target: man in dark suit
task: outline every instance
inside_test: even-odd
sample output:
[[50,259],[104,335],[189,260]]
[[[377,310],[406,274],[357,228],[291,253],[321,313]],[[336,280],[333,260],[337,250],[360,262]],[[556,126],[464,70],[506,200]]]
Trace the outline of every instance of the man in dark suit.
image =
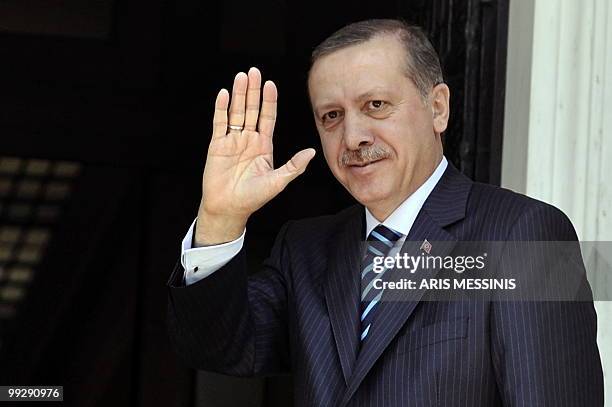
[[[577,241],[571,222],[556,208],[507,190],[473,182],[461,174],[443,157],[441,134],[446,128],[449,115],[449,89],[443,82],[437,55],[423,32],[394,20],[371,20],[346,26],[315,49],[308,83],[311,102],[325,157],[333,174],[359,203],[335,215],[285,223],[261,272],[248,277],[242,244],[247,218],[304,171],[315,150],[303,150],[277,170],[272,165],[272,136],[276,113],[276,88],[272,82],[265,82],[260,107],[261,75],[257,69],[236,75],[232,97],[223,89],[217,97],[212,136],[203,177],[203,194],[197,219],[183,242],[183,256],[169,280],[169,332],[177,350],[185,362],[197,368],[239,376],[269,375],[291,371],[294,377],[296,406],[603,406],[602,372],[596,341],[596,317],[578,254],[579,301],[499,301],[495,293],[477,297],[464,296],[459,300],[436,300],[427,289],[406,290],[392,298],[387,290],[378,288],[380,281],[399,281],[393,268],[374,273],[375,258],[402,254],[452,256],[458,242]],[[547,256],[514,261],[531,277],[547,269]],[[504,245],[495,273],[504,273],[513,252]],[[425,270],[421,276],[434,278],[439,270]]]

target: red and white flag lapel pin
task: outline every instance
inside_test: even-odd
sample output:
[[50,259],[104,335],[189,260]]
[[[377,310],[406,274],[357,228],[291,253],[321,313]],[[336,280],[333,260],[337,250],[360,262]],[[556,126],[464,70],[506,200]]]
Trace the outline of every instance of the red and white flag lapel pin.
[[420,248],[420,249],[428,254],[430,254],[432,247],[432,245],[426,238],[421,245]]

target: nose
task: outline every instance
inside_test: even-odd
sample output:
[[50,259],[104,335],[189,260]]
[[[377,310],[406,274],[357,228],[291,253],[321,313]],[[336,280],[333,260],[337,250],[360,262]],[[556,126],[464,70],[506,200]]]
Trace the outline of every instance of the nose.
[[356,150],[360,147],[373,144],[374,138],[372,134],[369,130],[366,124],[357,114],[351,114],[347,112],[344,119],[344,134],[343,136],[345,145],[348,150]]

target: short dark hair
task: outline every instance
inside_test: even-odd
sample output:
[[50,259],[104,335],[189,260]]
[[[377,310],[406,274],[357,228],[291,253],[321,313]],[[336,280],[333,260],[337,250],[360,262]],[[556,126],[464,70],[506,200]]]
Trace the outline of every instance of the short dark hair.
[[407,75],[413,82],[423,97],[425,99],[433,86],[443,82],[443,75],[438,56],[436,52],[424,31],[418,26],[408,24],[402,20],[392,19],[371,19],[350,24],[335,32],[316,47],[311,56],[311,68],[318,59],[346,47],[363,43],[377,36],[384,35],[396,35],[406,50],[407,57],[406,61]]

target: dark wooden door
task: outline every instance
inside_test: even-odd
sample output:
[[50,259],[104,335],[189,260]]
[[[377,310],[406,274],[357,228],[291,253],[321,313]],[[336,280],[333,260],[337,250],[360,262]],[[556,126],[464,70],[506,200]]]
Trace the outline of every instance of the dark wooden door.
[[[5,384],[64,384],[69,406],[180,406],[291,405],[291,378],[234,379],[207,373],[198,374],[178,363],[165,334],[165,281],[178,258],[180,240],[195,215],[199,199],[201,174],[209,137],[213,98],[220,87],[229,87],[235,73],[255,65],[278,84],[280,94],[279,117],[275,139],[275,162],[283,162],[299,149],[319,144],[307,97],[305,78],[312,47],[344,24],[368,18],[400,17],[425,27],[440,55],[445,77],[452,90],[451,122],[445,137],[445,155],[474,180],[498,184],[500,180],[508,0],[427,0],[300,2],[280,0],[209,2],[199,0],[3,1],[0,5],[0,254],[0,337],[0,377]],[[318,155],[306,174],[250,219],[247,247],[254,270],[267,254],[278,228],[288,219],[332,213],[353,202]],[[54,181],[54,168],[69,165],[78,167],[52,223],[40,220],[41,206],[46,207],[47,192],[23,198],[37,181],[42,192]],[[17,267],[32,231],[40,231],[43,224],[49,238],[30,275]],[[46,161],[50,172],[33,180],[27,169]]]

